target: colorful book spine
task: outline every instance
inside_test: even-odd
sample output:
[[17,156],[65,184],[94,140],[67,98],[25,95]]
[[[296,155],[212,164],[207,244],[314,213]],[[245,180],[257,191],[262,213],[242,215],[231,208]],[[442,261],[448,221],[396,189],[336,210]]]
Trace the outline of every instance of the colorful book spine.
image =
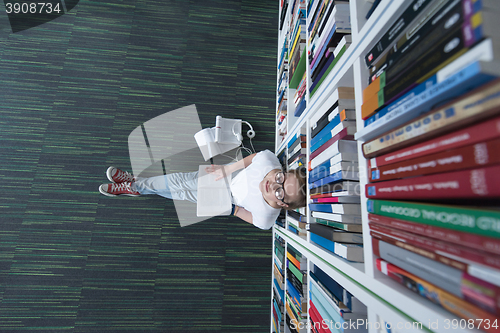
[[474,328],[479,328],[487,332],[498,332],[499,318],[479,308],[460,298],[455,296],[404,270],[381,259],[376,260],[377,269],[386,275],[420,295],[441,306],[445,309],[458,316],[467,320],[471,319],[474,320]]
[[370,222],[370,228],[372,236],[383,241],[415,253],[423,255],[426,257],[462,271],[468,271],[468,266],[478,264],[484,265],[492,268],[492,274],[500,275],[500,259],[494,255],[454,244],[436,240],[402,231],[390,229]]
[[496,210],[465,208],[458,206],[419,203],[413,202],[391,201],[369,199],[367,202],[367,209],[369,213],[425,224],[489,237],[500,238],[500,211]]
[[364,143],[362,147],[365,157],[368,158],[378,155],[383,154],[400,147],[410,145],[427,137],[443,134],[473,121],[475,122],[489,117],[500,111],[500,80],[496,80],[485,86],[480,86],[465,96],[458,99],[446,105],[421,116],[414,120],[398,127],[377,138]]
[[500,198],[500,165],[496,165],[488,167],[430,175],[368,184],[366,186],[366,194],[368,198],[385,199],[399,199],[403,200],[410,199],[417,200],[421,199],[425,200],[448,199],[483,198]]
[[436,138],[424,141],[409,147],[400,149],[396,151],[369,159],[369,168],[375,168],[401,162],[409,159],[413,159],[432,154],[442,152],[449,149],[453,149],[495,139],[500,138],[500,117],[494,117],[475,125],[470,126]]
[[465,245],[468,247],[478,250],[498,255],[500,255],[500,239],[482,236],[465,232],[458,231],[451,229],[407,221],[390,217],[372,214],[368,214],[368,220],[372,223],[385,226],[390,228],[404,231],[423,236],[456,244],[461,246]]
[[500,154],[496,153],[500,150],[500,139],[484,142],[473,145],[458,148],[430,155],[393,164],[370,170],[368,174],[370,182],[377,182],[423,175],[433,174],[490,165],[500,164]]

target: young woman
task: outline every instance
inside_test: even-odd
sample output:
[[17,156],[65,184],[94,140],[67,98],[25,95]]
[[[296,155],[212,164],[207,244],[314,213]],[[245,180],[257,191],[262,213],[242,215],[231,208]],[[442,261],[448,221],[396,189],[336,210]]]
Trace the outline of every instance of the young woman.
[[[306,206],[306,187],[305,172],[295,170],[288,172],[283,172],[276,156],[269,149],[247,157],[233,164],[222,166],[207,166],[207,172],[216,174],[216,180],[239,171],[237,175],[231,179],[230,187],[234,205],[232,214],[262,229],[268,229],[272,227],[282,209],[294,209]],[[130,174],[113,167],[107,169],[108,179],[113,183],[109,184],[102,184],[98,190],[103,194],[109,196],[125,195],[132,196],[151,194],[156,194],[170,199],[196,201],[198,172],[182,173],[177,173],[148,178],[135,178]]]

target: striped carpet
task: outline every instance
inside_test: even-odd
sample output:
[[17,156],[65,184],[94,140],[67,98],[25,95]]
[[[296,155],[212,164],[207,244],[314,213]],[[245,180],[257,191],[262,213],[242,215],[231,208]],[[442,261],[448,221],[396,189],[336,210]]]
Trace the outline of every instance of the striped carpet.
[[184,228],[179,227],[173,203],[160,197],[110,198],[100,195],[96,188],[106,180],[104,172],[110,164],[130,171],[127,138],[132,130],[146,121],[164,113],[187,105],[196,104],[203,127],[213,126],[215,115],[245,119],[253,124],[257,135],[254,144],[257,150],[274,148],[274,121],[278,2],[253,0],[228,1],[224,0],[136,0],[94,1],[82,0],[74,9],[54,21],[14,34],[6,30],[6,17],[1,15],[0,74],[0,174],[2,185],[0,202],[0,332],[269,332],[272,259],[272,234],[232,217],[215,218]]

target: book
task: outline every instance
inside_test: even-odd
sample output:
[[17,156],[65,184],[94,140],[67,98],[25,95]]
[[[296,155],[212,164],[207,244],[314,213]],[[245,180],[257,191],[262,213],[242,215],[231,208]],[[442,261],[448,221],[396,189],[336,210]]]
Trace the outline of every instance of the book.
[[[396,230],[392,230],[374,223],[370,223],[370,235],[374,238],[426,257],[445,265],[452,267],[461,271],[467,272],[471,275],[489,282],[497,286],[500,282],[500,260],[495,255],[470,249],[464,246],[460,247],[454,244],[432,239],[402,231]],[[478,270],[475,268],[488,273],[481,275],[477,275]],[[494,280],[489,277],[496,277]]]
[[315,158],[327,148],[337,141],[342,139],[345,140],[354,140],[354,135],[356,132],[356,121],[343,120],[329,132],[323,133],[323,135],[315,144],[310,146],[311,159]]
[[340,182],[329,183],[320,187],[315,188],[310,190],[311,195],[323,193],[335,193],[335,196],[341,195],[337,193],[344,193],[344,195],[360,195],[360,187],[359,182],[351,181],[338,181]]
[[315,218],[315,223],[317,223],[325,225],[350,232],[362,232],[362,225],[360,224],[349,224],[338,222],[326,220],[318,218]]
[[487,166],[496,164],[500,164],[500,154],[496,153],[500,151],[500,139],[496,139],[450,150],[417,158],[372,169],[368,172],[369,182],[377,182],[422,175],[434,174],[439,173],[472,168],[482,166]]
[[409,289],[426,298],[461,318],[474,320],[474,328],[479,328],[487,332],[497,332],[499,319],[493,315],[471,304],[467,301],[461,299],[433,285],[425,280],[418,277],[400,268],[381,259],[376,259],[376,265],[378,270]]
[[500,165],[492,166],[430,175],[366,184],[366,195],[368,198],[387,199],[396,199],[401,200],[410,199],[417,200],[421,199],[430,200],[458,199],[487,198],[500,198]]
[[[319,154],[313,159],[309,161],[308,166],[311,170],[331,159],[333,157],[338,154],[344,154],[357,155],[357,142],[350,140],[338,140],[331,145]],[[348,157],[348,155],[344,155],[343,158]]]
[[404,11],[396,20],[382,37],[365,56],[365,62],[368,67],[378,60],[378,58],[387,52],[390,45],[399,39],[411,22],[418,19],[421,14],[432,1],[430,0],[413,0]]
[[317,117],[318,113],[315,114],[313,118],[310,119],[311,129],[311,138],[313,138],[325,127],[333,120],[336,115],[342,113],[340,117],[340,121],[347,120],[355,120],[354,105],[354,100],[341,99],[337,101],[331,108],[320,117]]
[[412,64],[424,53],[428,50],[447,34],[452,31],[454,27],[462,25],[464,21],[468,20],[473,13],[481,9],[481,5],[472,7],[471,0],[453,0],[441,2],[441,6],[436,7],[434,11],[429,11],[428,14],[420,24],[407,33],[403,35],[379,61],[370,67],[369,85],[363,92],[363,101],[374,95],[389,82],[394,78],[394,75],[400,72]]
[[404,249],[380,240],[376,238],[372,238],[372,248],[375,255],[392,264],[420,278],[424,279],[430,283],[462,299],[461,285],[462,271]]
[[474,123],[492,116],[500,112],[500,79],[493,81],[486,85],[478,87],[464,96],[420,116],[415,119],[387,132],[380,136],[366,142],[362,145],[363,153],[367,158],[386,153],[397,148],[401,148],[412,144],[425,138],[431,138],[458,128],[466,124]]
[[362,222],[360,212],[358,214],[352,215],[340,214],[332,213],[328,213],[316,211],[312,211],[311,214],[313,218],[315,218],[325,220],[347,224],[354,224],[361,225]]
[[343,196],[341,197],[332,197],[320,198],[310,199],[310,202],[313,203],[360,203],[360,197],[358,196]]
[[332,241],[334,242],[363,244],[363,239],[362,234],[344,231],[344,230],[337,229],[321,224],[313,223],[308,225],[309,231],[317,235]]
[[500,239],[482,236],[465,232],[458,231],[451,229],[422,224],[373,214],[368,214],[368,220],[374,223],[396,229],[431,238],[448,242],[478,250],[488,252],[496,255],[500,254]]
[[311,211],[328,213],[337,214],[356,215],[360,215],[360,204],[345,204],[337,203],[335,204],[308,204]]
[[362,118],[365,120],[376,112],[380,108],[391,103],[407,91],[416,86],[467,51],[467,49],[477,41],[472,32],[472,28],[470,24],[464,23],[463,27],[459,27],[453,31],[436,45],[418,59],[412,64],[408,64],[408,67],[403,67],[402,71],[396,74],[396,70],[401,67],[394,67],[387,70],[384,75],[386,83],[376,94],[366,100],[362,106]]
[[356,139],[362,139],[366,141],[386,132],[386,128],[393,128],[413,119],[423,113],[427,112],[438,103],[454,98],[461,95],[469,90],[494,79],[500,72],[499,68],[493,61],[482,61],[492,59],[493,55],[491,39],[485,39],[463,55],[442,69],[433,76],[376,113],[376,114],[365,121],[365,127],[356,133]]
[[476,234],[488,237],[500,238],[500,210],[447,205],[396,201],[377,200],[369,199],[367,202],[367,209],[369,213],[395,218],[402,219],[414,222]]
[[340,48],[341,49],[336,48],[334,53],[338,54],[334,57],[333,58],[330,54],[329,60],[330,59],[323,67],[320,72],[317,76],[313,81],[309,89],[311,97],[313,95],[321,85],[324,80],[328,75],[333,68],[338,62],[346,51],[349,46],[348,44],[345,45]]
[[309,162],[309,177],[316,177],[320,174],[325,173],[326,170],[330,170],[332,166],[338,165],[342,163],[347,164],[347,166],[355,166],[358,162],[357,154],[349,153],[340,153],[335,155],[329,159],[315,167],[314,169],[310,168],[311,164]]
[[319,188],[317,187],[322,187],[330,183],[333,183],[338,182],[344,180],[359,180],[359,172],[353,171],[352,170],[346,171],[342,171],[342,170],[315,181],[309,184],[309,188],[312,189]]
[[311,242],[312,242],[329,251],[336,255],[341,257],[349,261],[359,262],[363,262],[363,249],[362,245],[356,244],[347,244],[335,242],[329,240],[313,233],[311,233],[310,236]]
[[355,161],[342,161],[330,166],[326,166],[326,164],[320,165],[314,169],[313,168],[314,174],[310,174],[309,179],[308,177],[308,182],[311,183],[315,182],[330,175],[334,174],[340,171],[347,173],[351,172],[355,173],[359,173],[359,164]]
[[415,144],[409,147],[399,149],[393,152],[388,153],[369,159],[368,167],[371,169],[388,165],[411,159],[417,158],[435,153],[442,152],[448,149],[453,149],[494,139],[500,138],[500,117],[494,117],[475,125],[469,126],[441,136]]

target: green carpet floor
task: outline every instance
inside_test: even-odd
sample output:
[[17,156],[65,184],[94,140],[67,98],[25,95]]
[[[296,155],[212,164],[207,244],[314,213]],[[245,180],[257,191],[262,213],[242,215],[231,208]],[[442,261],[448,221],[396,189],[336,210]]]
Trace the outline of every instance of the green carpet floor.
[[2,186],[0,194],[0,332],[269,332],[271,307],[272,232],[258,229],[234,217],[215,218],[184,228],[179,227],[173,203],[160,197],[110,198],[100,195],[96,188],[106,180],[104,172],[110,164],[130,171],[127,138],[132,130],[146,121],[164,113],[187,105],[196,104],[203,127],[214,126],[215,115],[245,119],[253,124],[257,135],[254,144],[257,150],[274,149],[274,122],[278,12],[278,1],[241,0],[155,1],[146,0],[82,1],[75,8],[56,20],[15,34],[9,33],[6,15],[0,16],[0,175]]

